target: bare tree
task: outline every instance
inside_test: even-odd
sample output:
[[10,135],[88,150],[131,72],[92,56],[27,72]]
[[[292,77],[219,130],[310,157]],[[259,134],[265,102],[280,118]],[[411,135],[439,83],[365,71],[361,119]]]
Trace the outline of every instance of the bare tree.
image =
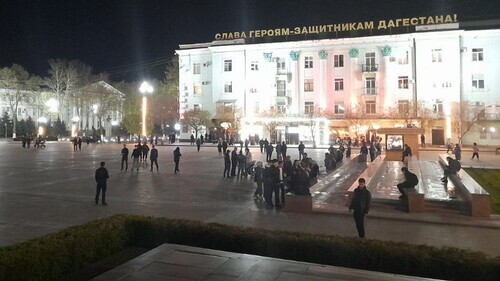
[[304,114],[308,119],[309,120],[302,123],[307,126],[310,130],[311,135],[313,143],[313,147],[316,148],[316,133],[315,135],[317,125],[318,123],[318,118],[326,117],[328,114],[326,111],[322,110],[319,106],[315,106],[313,109],[308,112]]
[[33,96],[33,91],[37,90],[39,85],[39,78],[35,76],[31,76],[23,67],[15,63],[12,67],[5,67],[0,70],[0,88],[5,88],[5,93],[4,97],[12,113],[13,131],[13,138],[16,138],[16,133],[17,117],[19,104],[23,101],[27,101],[29,97]]
[[460,145],[464,136],[468,133],[476,130],[481,117],[484,115],[485,110],[484,106],[470,105],[466,100],[461,102],[453,102],[451,105],[451,125],[452,129],[457,135]]
[[212,124],[211,119],[211,115],[209,111],[197,109],[193,109],[185,112],[183,117],[185,118],[182,120],[184,124],[190,126],[195,132],[195,137],[198,138],[198,132],[204,128],[204,127],[208,127]]
[[344,116],[346,123],[350,130],[353,130],[357,138],[362,132],[362,128],[366,126],[368,126],[368,119],[366,111],[366,108],[363,106],[358,104],[358,105],[352,107],[347,109],[344,115]]
[[275,142],[276,132],[277,127],[282,125],[283,123],[280,119],[284,117],[284,114],[280,111],[275,108],[276,107],[272,107],[268,110],[263,110],[259,112],[259,117],[260,117],[265,120],[263,120],[258,122],[259,124],[264,126],[265,130],[269,132],[270,140],[271,142]]
[[389,116],[394,119],[402,120],[405,126],[408,127],[416,121],[420,119],[420,117],[423,113],[424,105],[423,101],[418,101],[408,100],[407,102],[401,103],[398,102],[394,107],[389,108]]

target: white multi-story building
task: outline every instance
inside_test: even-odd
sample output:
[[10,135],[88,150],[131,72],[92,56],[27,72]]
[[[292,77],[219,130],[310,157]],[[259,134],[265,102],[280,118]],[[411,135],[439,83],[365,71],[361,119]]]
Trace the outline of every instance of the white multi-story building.
[[[219,41],[202,44],[181,45],[178,51],[179,63],[180,114],[191,109],[199,108],[211,112],[215,127],[220,112],[229,111],[239,114],[239,135],[243,139],[257,135],[275,140],[286,140],[293,143],[312,140],[312,135],[316,134],[316,144],[327,144],[332,138],[356,133],[375,132],[377,128],[409,125],[403,116],[409,106],[420,114],[410,122],[425,128],[426,142],[441,145],[449,138],[454,142],[467,130],[462,140],[464,144],[500,145],[500,79],[495,79],[500,73],[500,29],[471,30],[458,28],[458,24],[451,29],[439,29],[439,25],[422,28],[425,32],[416,31],[404,34],[255,44],[245,44],[244,39]],[[262,112],[272,108],[282,113],[275,137],[266,132],[264,124],[275,120]],[[467,117],[454,116],[460,102],[467,103]],[[319,117],[311,114],[317,108],[331,112],[327,116]],[[192,132],[187,126],[181,130],[181,139],[188,139]],[[305,124],[312,119],[316,126],[312,129]],[[467,128],[469,123],[474,123],[471,129]]]
[[[89,134],[94,129],[98,131],[100,127],[104,129],[107,137],[111,136],[112,126],[116,126],[122,122],[123,115],[122,106],[125,95],[104,81],[99,81],[84,88],[75,93],[75,97],[58,100],[55,94],[45,90],[41,90],[36,92],[30,91],[23,91],[8,89],[0,89],[0,116],[3,116],[6,111],[12,120],[11,102],[19,98],[16,115],[18,121],[32,119],[37,125],[41,125],[39,121],[48,122],[53,122],[59,119],[65,123],[68,130],[68,135],[72,136]],[[8,98],[7,93],[17,97]],[[8,135],[12,135],[11,131]]]

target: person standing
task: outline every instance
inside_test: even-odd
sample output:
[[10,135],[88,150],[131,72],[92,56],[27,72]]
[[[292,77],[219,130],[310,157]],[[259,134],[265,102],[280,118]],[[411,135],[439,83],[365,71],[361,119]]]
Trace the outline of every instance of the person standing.
[[402,155],[402,161],[406,164],[408,164],[408,158],[406,158],[412,156],[412,151],[410,147],[406,144],[405,143],[404,148]]
[[82,143],[82,139],[80,136],[78,139],[78,148],[80,152],[81,150]]
[[263,171],[262,162],[260,161],[258,161],[256,165],[254,177],[254,181],[257,185],[257,187],[254,193],[254,199],[257,199],[262,198],[263,192],[262,188],[263,180]]
[[236,175],[236,169],[238,161],[237,147],[234,147],[233,151],[231,153],[231,177],[235,177]]
[[123,144],[123,149],[121,151],[121,157],[122,155],[121,164],[121,170],[123,170],[124,166],[124,162],[126,166],[125,170],[128,170],[128,159],[129,151],[125,144]]
[[266,161],[268,162],[272,160],[272,155],[274,148],[272,144],[268,144],[266,147]]
[[180,152],[180,148],[178,147],[174,150],[173,154],[174,156],[175,168],[174,172],[175,174],[179,172],[180,172],[179,169],[179,164],[181,155],[182,156]]
[[139,147],[140,146],[136,145],[132,153],[131,158],[133,158],[133,160],[131,169],[132,171],[135,167],[138,172],[139,163],[139,160],[141,156],[141,152]]
[[217,147],[218,151],[218,155],[221,156],[222,156],[222,143],[220,139],[219,139]]
[[450,138],[448,138],[447,142],[446,146],[447,144],[447,152],[445,153],[449,153],[449,151],[453,151],[452,143]]
[[425,148],[425,136],[423,133],[420,138],[421,142],[421,147],[424,148]]
[[360,151],[359,162],[365,162],[367,161],[368,149],[366,146],[367,145],[363,142],[361,145]]
[[201,141],[199,137],[197,140],[196,138],[196,143],[198,153],[200,151],[201,143]]
[[237,174],[237,178],[242,178],[246,176],[246,157],[241,148],[238,155],[238,165]]
[[279,141],[276,143],[275,150],[276,148],[277,160],[280,161],[281,161],[282,154],[280,153],[282,153],[281,148],[282,150],[281,145]]
[[301,141],[298,147],[299,155],[299,162],[302,158],[304,153],[305,147],[305,146],[302,141]]
[[103,166],[105,166],[105,162],[101,162],[99,167],[95,172],[95,179],[97,184],[96,191],[95,200],[95,204],[97,205],[99,201],[99,197],[102,190],[102,205],[107,205],[105,196],[107,188],[107,180],[109,176],[107,169]]
[[286,159],[287,151],[287,146],[285,141],[282,141],[281,147],[282,157],[283,160]]
[[354,218],[359,238],[365,238],[364,219],[365,215],[367,215],[369,210],[371,198],[371,193],[366,189],[365,180],[363,177],[358,180],[358,187],[354,190],[353,197],[349,206],[349,211],[354,210]]
[[231,159],[230,154],[230,150],[226,150],[224,154],[224,168],[223,177],[231,178],[230,177]]
[[262,155],[264,152],[264,141],[265,140],[261,139],[259,141],[260,151]]
[[142,147],[142,159],[145,163],[147,161],[149,150],[150,150],[148,144],[147,146],[147,142],[144,142],[143,146]]
[[192,134],[190,137],[190,141],[191,145],[194,145],[195,139],[194,135]]
[[225,153],[227,149],[228,145],[226,140],[223,140],[222,143],[222,149],[223,153]]
[[478,155],[479,150],[476,142],[475,144],[474,142],[473,147],[473,152],[471,160],[473,160],[475,156],[476,157],[477,157],[478,162],[479,160],[479,153]]
[[73,145],[74,151],[77,151],[78,141],[78,137],[74,137],[73,140]]
[[461,148],[458,143],[455,146],[454,151],[453,149],[454,156],[455,154],[455,159],[459,161],[461,160]]
[[156,149],[154,144],[153,143],[150,155],[151,167],[150,171],[152,172],[153,170],[153,164],[155,164],[158,172],[159,168],[158,167],[158,161],[157,163],[158,155],[158,150]]

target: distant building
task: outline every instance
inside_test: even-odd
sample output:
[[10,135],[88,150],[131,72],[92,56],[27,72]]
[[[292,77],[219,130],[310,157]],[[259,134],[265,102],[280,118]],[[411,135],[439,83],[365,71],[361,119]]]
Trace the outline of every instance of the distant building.
[[[219,117],[227,113],[237,114],[239,138],[244,139],[257,135],[279,141],[285,140],[291,143],[311,142],[314,134],[316,144],[327,144],[337,137],[362,135],[369,138],[378,128],[413,125],[425,128],[426,142],[443,146],[447,139],[457,142],[460,134],[470,122],[476,123],[462,140],[464,144],[500,145],[500,48],[500,37],[499,20],[486,23],[471,23],[418,26],[409,32],[387,35],[250,44],[243,39],[220,41],[198,44],[181,45],[177,53],[179,57],[179,89],[180,115],[191,109],[198,108],[209,111],[212,115],[215,127],[220,126]],[[264,125],[276,120],[262,111],[281,111],[276,129],[271,136]],[[454,103],[467,102],[466,110],[472,117],[462,117],[460,122]],[[188,139],[192,132],[185,125],[181,130],[181,139]],[[311,113],[319,109],[330,113],[319,117]],[[413,108],[419,115],[408,117],[409,108]],[[307,125],[312,119],[316,126]]]
[[[16,112],[18,121],[23,119],[26,120],[30,117],[38,126],[38,120],[46,120],[49,122],[55,122],[58,118],[65,123],[68,130],[68,136],[85,135],[90,135],[94,129],[98,134],[101,127],[106,133],[106,138],[111,136],[112,126],[121,123],[123,118],[122,111],[123,102],[125,95],[104,81],[100,81],[90,85],[75,92],[71,97],[59,98],[53,93],[46,89],[35,92],[25,91],[19,91],[22,95]],[[16,90],[8,89],[0,89],[0,116],[7,112],[12,120],[12,113],[6,93],[15,93]]]

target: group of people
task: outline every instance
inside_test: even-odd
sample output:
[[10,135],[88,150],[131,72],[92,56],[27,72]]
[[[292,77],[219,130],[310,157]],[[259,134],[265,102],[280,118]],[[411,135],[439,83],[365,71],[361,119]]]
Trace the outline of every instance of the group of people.
[[39,135],[39,136],[33,139],[33,137],[31,136],[23,136],[21,140],[23,149],[24,148],[30,148],[32,142],[34,142],[33,146],[35,147],[33,148],[45,147],[45,141],[41,135]]
[[[243,148],[240,149],[238,153],[238,147],[234,147],[232,151],[226,148],[224,155],[224,168],[223,177],[229,178],[236,177],[241,178],[246,177],[252,173],[252,170],[255,163],[252,158],[252,154],[248,148],[245,148],[245,153],[243,153]],[[219,154],[220,156],[220,149]],[[227,142],[226,145],[227,148]]]
[[[132,152],[131,157],[133,160],[131,170],[139,170],[139,162],[146,162],[148,157],[148,153],[150,152],[151,169],[149,170],[152,172],[155,165],[157,171],[159,170],[158,161],[158,151],[154,145],[152,145],[151,153],[147,143],[138,143],[134,148]],[[123,170],[125,165],[125,170],[128,170],[128,161],[129,151],[126,144],[123,144],[123,147],[121,151],[121,170]]]

